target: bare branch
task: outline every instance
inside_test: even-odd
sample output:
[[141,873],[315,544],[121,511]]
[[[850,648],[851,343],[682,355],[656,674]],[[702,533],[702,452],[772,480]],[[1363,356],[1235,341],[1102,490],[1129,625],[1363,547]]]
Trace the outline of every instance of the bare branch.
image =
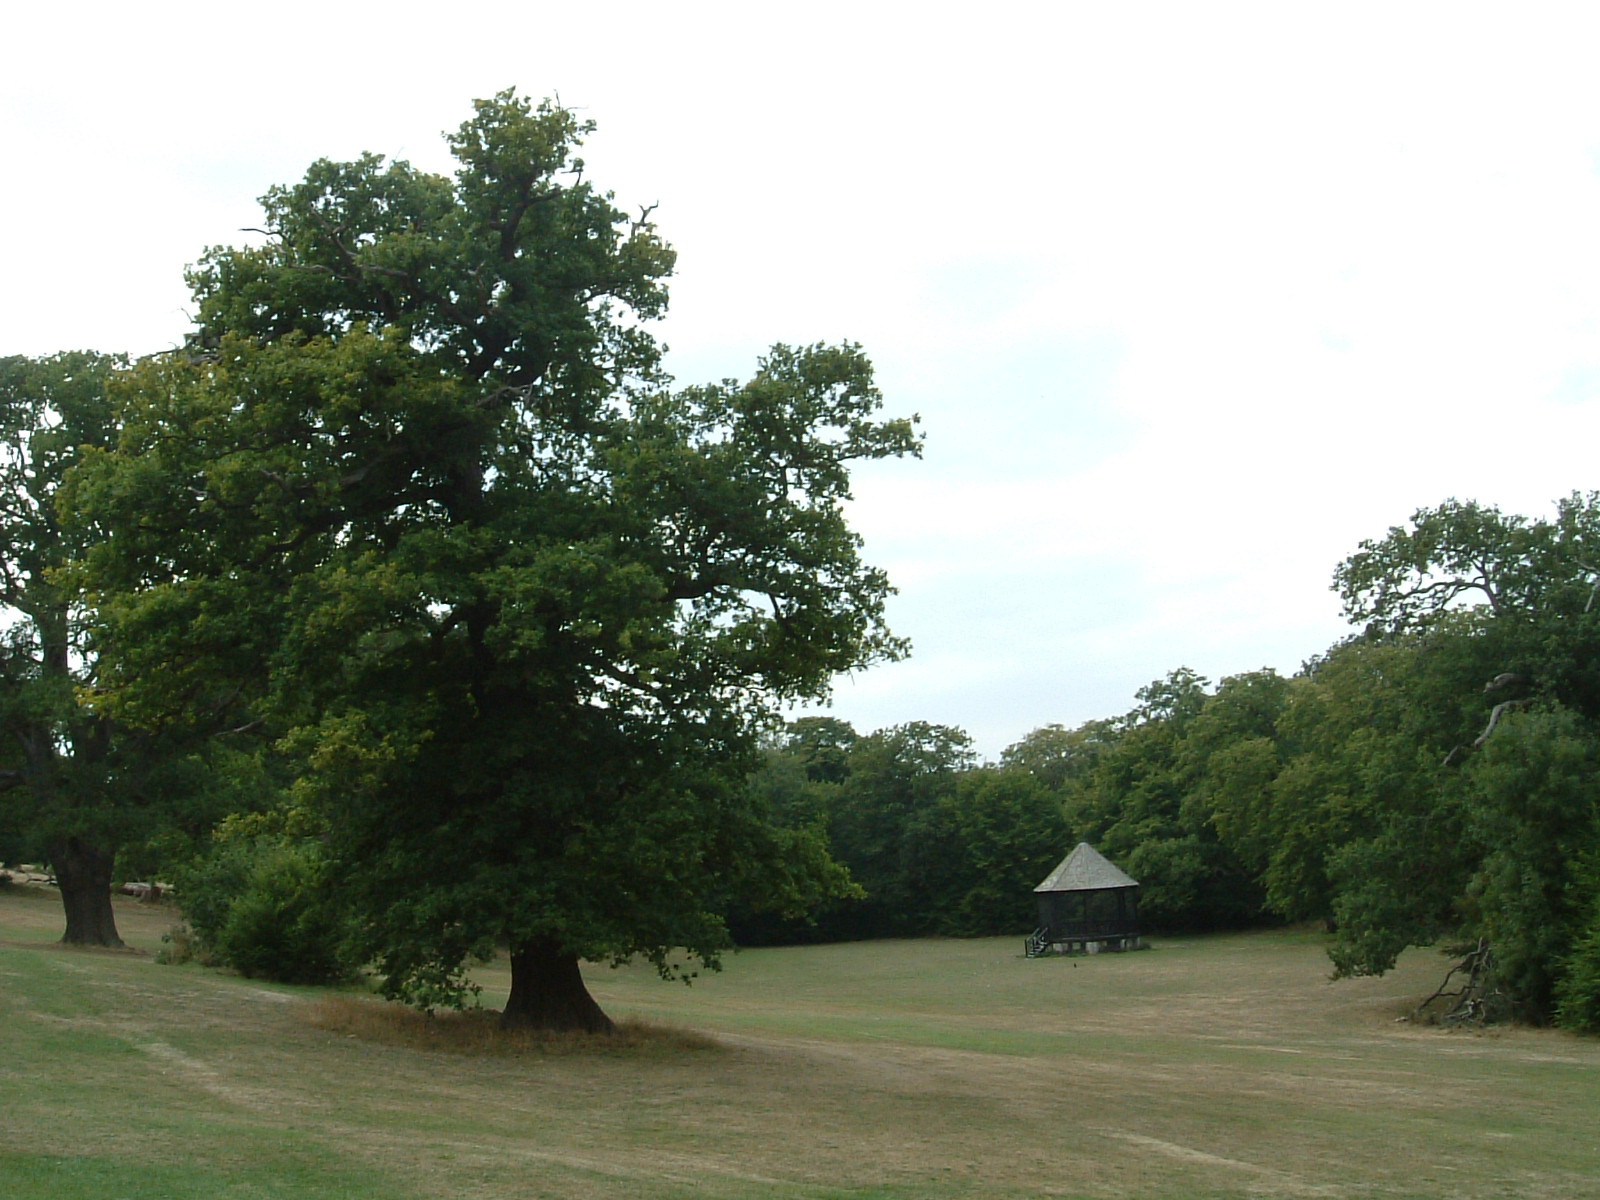
[[651,696],[659,695],[659,687],[646,680],[633,670],[614,663],[604,663],[601,667],[602,673],[636,692]]
[[1587,613],[1592,610],[1596,600],[1597,594],[1600,594],[1600,569],[1581,560],[1573,560],[1587,572],[1597,577],[1591,589],[1583,611]]
[[[1465,744],[1457,745],[1446,756],[1441,765],[1447,768],[1459,761],[1467,751],[1481,748],[1494,732],[1507,710],[1525,708],[1532,702],[1531,697],[1499,702],[1494,706],[1484,729],[1470,745]],[[1523,677],[1509,672],[1498,676],[1486,686],[1486,692],[1527,680]]]
[[[1413,1021],[1428,1020],[1447,1025],[1469,1024],[1479,1025],[1504,1018],[1510,1011],[1509,1000],[1495,982],[1496,962],[1490,945],[1486,939],[1481,938],[1447,974],[1435,992],[1415,1008],[1409,1018]],[[1449,1002],[1448,1008],[1436,1017],[1428,1009],[1439,999]],[[1465,975],[1456,991],[1448,990],[1452,980],[1459,974]]]
[[1530,702],[1529,698],[1502,702],[1493,707],[1487,725],[1483,731],[1473,743],[1473,748],[1481,748],[1492,734],[1500,720],[1506,711],[1513,708],[1525,708]]

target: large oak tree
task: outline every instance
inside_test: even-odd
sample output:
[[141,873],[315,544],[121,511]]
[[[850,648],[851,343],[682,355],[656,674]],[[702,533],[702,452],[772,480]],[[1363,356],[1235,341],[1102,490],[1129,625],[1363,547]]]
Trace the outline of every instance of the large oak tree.
[[1592,953],[1600,918],[1600,806],[1594,799],[1600,757],[1600,493],[1560,499],[1553,519],[1530,519],[1472,502],[1448,501],[1363,546],[1340,567],[1335,581],[1351,618],[1365,623],[1373,649],[1400,668],[1387,673],[1403,705],[1399,730],[1413,760],[1373,808],[1373,829],[1335,856],[1341,934],[1334,961],[1346,973],[1382,973],[1405,947],[1455,935],[1476,948],[1468,958],[1476,982],[1463,996],[1480,1011],[1497,1003],[1525,1017],[1593,1024],[1597,978]]
[[110,720],[81,701],[78,689],[92,676],[93,650],[85,641],[84,612],[59,574],[82,542],[60,519],[56,494],[84,446],[106,444],[115,436],[105,386],[120,359],[81,351],[36,359],[14,357],[0,360],[0,735],[5,769],[0,771],[0,831],[12,855],[35,854],[51,863],[67,916],[63,941],[76,944],[121,946],[109,895],[117,849],[138,828],[144,799],[128,772],[116,770],[117,740]]
[[737,898],[795,911],[849,886],[814,832],[774,825],[744,781],[760,731],[782,703],[825,695],[832,675],[902,652],[882,620],[888,580],[863,562],[843,513],[853,461],[916,452],[911,422],[880,420],[870,366],[856,347],[774,348],[749,380],[672,391],[642,320],[661,313],[673,257],[645,215],[630,220],[586,180],[574,150],[588,129],[564,109],[501,93],[448,139],[460,166],[452,180],[377,158],[315,163],[301,183],[267,193],[262,245],[210,250],[192,273],[200,326],[184,352],[141,363],[120,385],[122,440],[76,476],[71,503],[108,534],[85,559],[107,657],[105,704],[133,724],[176,720],[269,732],[303,764],[294,799],[324,819],[343,894],[357,910],[389,993],[427,1006],[457,999],[470,958],[507,945],[513,974],[506,1022],[607,1029],[579,974],[579,962],[645,956],[668,975],[713,962],[728,943],[722,912]]

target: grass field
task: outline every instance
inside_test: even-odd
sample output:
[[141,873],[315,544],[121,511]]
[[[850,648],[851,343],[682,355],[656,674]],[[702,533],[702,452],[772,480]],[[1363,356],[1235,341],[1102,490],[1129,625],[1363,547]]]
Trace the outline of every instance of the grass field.
[[[1026,961],[1018,939],[876,943],[747,952],[692,988],[661,983],[648,969],[589,970],[593,991],[610,1013],[659,1027],[618,1047],[560,1043],[469,1055],[372,1019],[362,1003],[152,961],[170,912],[130,903],[118,909],[122,931],[143,954],[62,949],[60,905],[54,894],[15,888],[0,893],[0,1195],[9,1200],[250,1200],[287,1197],[405,1200],[533,1197],[758,1198],[1136,1197],[1168,1200],[1255,1196],[1540,1198],[1600,1196],[1600,1043],[1542,1030],[1448,1033],[1395,1021],[1438,981],[1442,960],[1419,952],[1386,979],[1329,983],[1321,936],[1301,931],[1162,941],[1145,954]],[[485,970],[485,1004],[501,1002],[506,976]]]

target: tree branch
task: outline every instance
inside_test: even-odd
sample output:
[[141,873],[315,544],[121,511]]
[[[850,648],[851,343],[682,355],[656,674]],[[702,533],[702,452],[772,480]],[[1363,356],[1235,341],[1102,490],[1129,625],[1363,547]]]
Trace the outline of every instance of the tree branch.
[[659,201],[646,206],[641,206],[640,216],[630,222],[630,236],[636,235],[649,225],[649,217],[659,205]]
[[[1485,728],[1470,745],[1465,744],[1457,745],[1446,756],[1441,765],[1447,767],[1458,761],[1467,751],[1481,748],[1494,732],[1506,712],[1511,709],[1526,708],[1532,701],[1530,697],[1497,703],[1492,709]],[[1504,673],[1489,684],[1485,690],[1489,691],[1523,681],[1523,677],[1510,673]]]
[[1473,748],[1481,748],[1492,734],[1503,715],[1509,709],[1526,707],[1530,702],[1529,698],[1502,702],[1493,707],[1486,727],[1473,743]]
[[1576,564],[1589,573],[1597,577],[1591,587],[1589,595],[1583,611],[1587,614],[1592,610],[1596,600],[1597,594],[1600,594],[1600,569],[1580,560],[1575,559]]

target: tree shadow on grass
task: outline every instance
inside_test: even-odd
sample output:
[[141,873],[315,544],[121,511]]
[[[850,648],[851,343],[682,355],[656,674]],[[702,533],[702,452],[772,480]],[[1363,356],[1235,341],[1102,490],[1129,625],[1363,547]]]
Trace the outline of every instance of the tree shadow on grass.
[[690,1029],[633,1019],[618,1019],[614,1032],[603,1034],[500,1028],[498,1011],[482,1009],[428,1014],[394,1003],[368,998],[335,995],[322,998],[308,1007],[307,1020],[316,1029],[389,1045],[470,1056],[581,1055],[665,1058],[724,1049],[714,1037]]

